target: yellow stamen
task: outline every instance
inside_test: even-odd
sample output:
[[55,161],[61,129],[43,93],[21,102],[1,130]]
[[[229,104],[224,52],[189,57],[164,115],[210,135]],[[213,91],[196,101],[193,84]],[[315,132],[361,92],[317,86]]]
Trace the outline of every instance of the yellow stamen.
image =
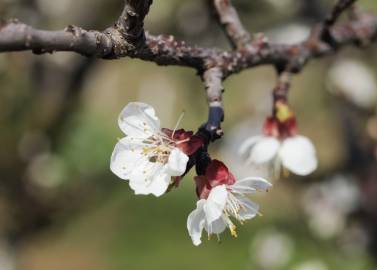
[[236,238],[238,237],[236,229],[236,226],[234,225],[230,225],[229,228],[231,235]]
[[278,103],[277,105],[276,103],[276,110],[277,108],[276,116],[280,122],[283,122],[287,120],[293,116],[293,114],[291,110],[288,105],[282,103]]

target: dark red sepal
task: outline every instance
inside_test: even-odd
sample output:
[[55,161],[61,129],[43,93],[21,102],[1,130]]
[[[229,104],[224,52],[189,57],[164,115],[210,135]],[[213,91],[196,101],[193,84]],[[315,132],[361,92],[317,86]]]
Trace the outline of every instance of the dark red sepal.
[[266,118],[263,128],[263,133],[267,136],[271,136],[280,139],[284,139],[288,137],[295,136],[297,133],[297,127],[296,118],[293,116],[289,118],[282,122],[278,120],[278,119],[274,117],[270,117]]
[[195,177],[197,194],[199,198],[204,199],[208,198],[210,191],[213,188],[220,185],[232,185],[237,181],[233,175],[225,165],[224,163],[218,160],[212,160],[208,166],[204,175],[199,176]]
[[207,199],[212,188],[209,183],[209,182],[205,176],[196,176],[194,179],[196,183],[196,190],[197,196],[201,199]]
[[222,162],[218,160],[212,160],[212,161],[209,165],[206,170],[206,175],[205,175],[209,182],[212,187],[218,186],[223,184],[230,185],[234,184],[236,180],[232,173],[230,173],[228,169],[223,162]]
[[189,156],[195,153],[204,143],[202,138],[196,135],[195,134],[194,136],[192,131],[186,131],[183,129],[176,130],[175,133],[174,131],[169,129],[163,128],[162,131],[169,137],[176,142],[176,147],[178,148],[187,155]]

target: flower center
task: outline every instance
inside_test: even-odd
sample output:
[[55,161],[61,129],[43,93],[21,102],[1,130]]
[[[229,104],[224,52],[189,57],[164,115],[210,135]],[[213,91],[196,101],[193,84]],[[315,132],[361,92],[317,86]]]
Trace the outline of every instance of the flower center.
[[169,156],[171,152],[176,146],[177,143],[165,134],[161,133],[161,134],[151,136],[151,137],[144,141],[145,145],[142,150],[142,155],[147,156],[150,162],[158,162],[164,164],[168,163]]

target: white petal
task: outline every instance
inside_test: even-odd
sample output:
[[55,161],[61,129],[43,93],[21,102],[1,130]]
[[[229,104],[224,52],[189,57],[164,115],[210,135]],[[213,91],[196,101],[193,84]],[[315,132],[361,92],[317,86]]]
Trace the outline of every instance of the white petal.
[[239,212],[240,213],[238,213],[242,220],[251,219],[255,217],[258,214],[259,210],[259,205],[253,202],[247,198],[238,196],[235,198],[237,198],[241,206],[242,206]]
[[317,161],[315,149],[311,141],[307,138],[303,136],[295,136],[291,138],[287,138],[283,143],[279,154],[282,161],[283,166],[298,175],[307,175],[313,172],[317,167]]
[[171,179],[169,175],[162,173],[161,174],[155,175],[151,181],[139,182],[141,181],[134,181],[130,180],[129,185],[130,183],[130,187],[134,190],[136,195],[145,195],[152,194],[157,197],[163,195],[166,191],[169,185]]
[[189,214],[187,221],[187,229],[192,240],[194,245],[197,246],[201,244],[201,236],[202,232],[205,222],[205,214],[203,208],[205,201],[204,199],[197,201],[197,208]]
[[143,169],[134,170],[130,175],[129,179],[130,181],[130,187],[134,190],[137,195],[141,194],[144,195],[152,194],[158,197],[165,193],[169,185],[171,178],[166,172],[163,164],[156,162],[148,162],[143,165]]
[[253,193],[258,190],[262,190],[265,191],[271,187],[272,187],[272,184],[266,180],[260,177],[248,177],[235,182],[236,183],[231,186],[233,192],[244,194]]
[[227,223],[224,220],[222,216],[221,217],[215,220],[211,223],[207,224],[206,222],[204,225],[205,229],[208,233],[209,234],[219,234],[223,232],[226,228],[227,227]]
[[248,160],[248,162],[256,164],[259,164],[267,162],[273,159],[277,153],[279,149],[280,145],[280,143],[276,138],[272,137],[264,137],[258,141],[251,149],[250,156]]
[[208,224],[209,224],[216,220],[222,215],[226,202],[228,194],[228,192],[225,185],[221,185],[216,187],[211,190],[209,195],[204,206],[204,210],[206,214],[206,220]]
[[143,182],[147,182],[162,171],[164,171],[164,165],[161,163],[155,162],[151,162],[146,155],[142,155],[142,158],[137,161],[133,165],[132,171],[130,172],[129,179],[131,181]]
[[244,155],[245,154],[249,151],[251,147],[261,139],[264,137],[262,136],[254,136],[247,139],[243,142],[239,148],[238,152],[240,155]]
[[119,116],[118,123],[120,128],[126,135],[139,138],[147,138],[160,131],[160,121],[156,116],[153,107],[147,104],[138,102],[131,102],[123,109]]
[[122,179],[129,179],[130,175],[134,170],[139,168],[146,159],[142,154],[140,149],[135,149],[124,143],[122,138],[116,145],[114,149],[111,157],[110,166],[111,171],[115,174]]
[[167,173],[172,176],[181,176],[186,170],[186,166],[189,159],[189,157],[180,150],[178,148],[174,148],[170,153],[167,165]]

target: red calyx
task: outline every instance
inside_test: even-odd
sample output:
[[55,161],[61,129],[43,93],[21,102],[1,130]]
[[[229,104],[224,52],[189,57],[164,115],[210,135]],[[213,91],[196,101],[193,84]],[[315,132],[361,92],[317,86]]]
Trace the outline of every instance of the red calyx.
[[197,176],[194,178],[196,185],[196,191],[197,195],[200,199],[204,199],[208,198],[210,191],[212,188],[209,182],[205,176]]
[[264,134],[268,136],[272,136],[279,139],[282,139],[293,136],[297,134],[297,129],[296,118],[293,116],[284,121],[278,121],[280,120],[273,116],[267,118],[264,124],[263,131]]
[[169,129],[163,128],[162,131],[169,137],[173,139],[176,143],[176,147],[178,148],[187,155],[191,155],[195,153],[204,143],[202,138],[196,135],[194,135],[192,131],[185,131],[184,129],[180,129],[175,131]]
[[207,198],[211,189],[217,186],[225,184],[226,185],[233,185],[236,180],[233,175],[225,165],[224,163],[218,160],[212,160],[210,164],[209,164],[207,168],[204,176],[199,176],[195,177],[197,188],[197,194],[200,199]]

